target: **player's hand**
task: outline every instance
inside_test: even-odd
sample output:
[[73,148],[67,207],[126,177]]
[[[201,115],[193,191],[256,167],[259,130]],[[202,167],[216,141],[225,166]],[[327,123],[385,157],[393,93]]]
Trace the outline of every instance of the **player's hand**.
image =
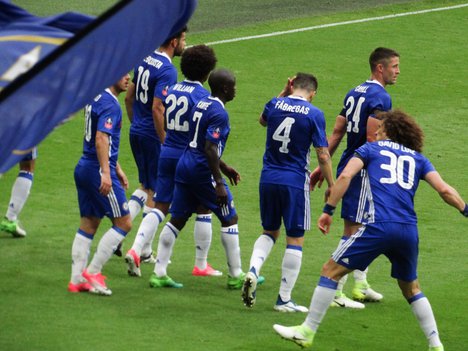
[[118,168],[117,171],[117,175],[122,186],[125,190],[127,190],[129,186],[129,184],[128,179],[126,175],[121,168]]
[[332,217],[329,215],[325,213],[322,213],[320,217],[319,216],[318,224],[317,224],[320,231],[324,234],[328,234],[332,223]]
[[221,170],[226,177],[228,177],[229,181],[230,181],[231,185],[236,185],[240,182],[241,178],[239,173],[233,168],[229,166],[225,165]]
[[102,173],[101,176],[101,184],[99,190],[102,195],[106,196],[109,194],[112,187],[112,182],[111,178],[110,173]]
[[216,190],[217,204],[221,207],[226,206],[228,201],[228,195],[225,187],[223,183],[216,183],[215,192]]
[[312,192],[315,188],[316,185],[319,189],[320,188],[324,180],[324,178],[321,172],[320,167],[317,167],[310,175],[310,189]]

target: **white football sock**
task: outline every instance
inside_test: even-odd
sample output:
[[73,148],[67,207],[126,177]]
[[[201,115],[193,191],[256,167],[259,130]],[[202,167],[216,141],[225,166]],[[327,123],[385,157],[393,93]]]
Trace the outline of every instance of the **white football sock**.
[[12,188],[10,200],[6,215],[7,220],[16,220],[29,196],[33,181],[33,173],[25,171],[20,171],[16,179]]
[[128,203],[131,219],[133,221],[135,217],[136,217],[143,207],[147,199],[147,193],[141,189],[137,189],[132,194]]
[[429,300],[425,297],[423,293],[420,293],[407,301],[409,302],[413,312],[417,319],[421,328],[425,335],[428,340],[430,347],[434,347],[441,346],[442,344],[439,337],[439,334],[435,319]]
[[117,227],[113,226],[103,236],[99,242],[97,249],[89,266],[88,267],[88,273],[93,274],[100,273],[104,265],[111,257],[119,244],[125,237],[127,233],[121,229]]
[[155,263],[154,273],[159,277],[163,277],[167,275],[167,267],[172,254],[173,248],[177,237],[180,231],[175,227],[169,222],[167,222],[160,234],[157,252],[156,265]]
[[[142,255],[146,257],[152,254],[153,250],[153,245],[152,247],[154,236],[154,234],[150,241],[148,239],[142,249]],[[153,208],[146,205],[145,205],[143,209],[143,218],[145,218],[153,209]]]
[[212,222],[211,224],[212,214],[200,214],[197,215],[194,227],[194,238],[196,251],[195,254],[195,264],[199,269],[204,270],[207,266],[207,259],[209,250],[211,245],[212,237]]
[[226,254],[229,271],[230,276],[234,277],[238,277],[242,273],[241,264],[240,249],[239,244],[238,225],[236,224],[231,226],[221,228],[221,240]]
[[336,290],[337,282],[322,276],[319,281],[319,283],[315,289],[311,301],[308,314],[304,323],[315,332],[318,328],[335,296]]
[[354,270],[353,274],[356,283],[366,283],[367,285],[367,277],[368,269],[367,267],[364,271],[358,270]]
[[274,238],[264,233],[258,237],[254,244],[252,255],[250,261],[250,271],[253,271],[257,277],[260,275],[260,271],[264,263],[268,257],[275,243]]
[[282,264],[282,275],[280,287],[279,294],[281,298],[284,302],[291,300],[291,292],[294,287],[298,277],[301,265],[302,257],[302,247],[296,246],[288,245],[285,251]]
[[84,281],[82,274],[83,271],[87,266],[90,249],[94,236],[83,231],[79,229],[76,234],[73,242],[72,249],[72,260],[71,279],[71,283],[78,284]]
[[164,220],[165,216],[159,209],[154,209],[145,216],[141,222],[136,235],[132,248],[138,256],[148,256],[152,253],[151,250],[149,252],[144,252],[143,248],[153,241],[156,232],[160,223]]

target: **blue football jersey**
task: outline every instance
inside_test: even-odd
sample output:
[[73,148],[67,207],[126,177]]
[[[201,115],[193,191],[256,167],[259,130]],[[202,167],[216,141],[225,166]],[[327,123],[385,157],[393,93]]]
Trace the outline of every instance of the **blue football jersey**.
[[178,162],[175,180],[179,182],[197,184],[211,182],[212,176],[206,157],[205,151],[205,145],[207,141],[217,144],[218,153],[218,157],[221,158],[223,152],[230,132],[230,126],[228,114],[222,101],[215,97],[210,96],[198,102],[191,112],[191,117],[189,121],[189,143]]
[[166,138],[162,147],[160,157],[173,158],[178,159],[189,142],[189,119],[192,108],[201,100],[211,95],[203,86],[200,82],[185,80],[170,87],[167,93],[167,96],[164,101],[166,124]]
[[374,219],[368,223],[388,222],[409,223],[415,224],[417,220],[414,208],[414,196],[420,181],[428,173],[435,170],[432,164],[426,157],[419,153],[389,140],[384,140],[365,144],[356,151],[356,156],[363,160],[369,181],[372,197],[371,201],[374,212],[370,217]]
[[153,98],[156,97],[164,101],[167,95],[168,88],[177,82],[177,71],[168,55],[155,51],[151,55],[147,56],[139,66],[135,68],[134,73],[133,82],[135,85],[135,99],[133,105],[133,119],[129,133],[148,136],[159,140],[154,125],[152,113]]
[[263,159],[263,167],[260,182],[287,185],[302,189],[309,189],[309,172],[310,150],[311,144],[315,147],[327,147],[325,119],[323,112],[301,97],[293,96],[274,98],[265,105],[262,116],[267,123],[266,147]]
[[81,159],[82,161],[98,162],[95,140],[97,131],[105,133],[109,135],[109,142],[110,146],[109,155],[109,162],[111,167],[115,169],[118,159],[118,155],[120,140],[120,135],[122,123],[122,111],[117,98],[107,88],[102,94],[98,95],[90,105],[86,105],[85,110],[85,134],[83,142],[83,155]]
[[355,150],[367,142],[367,121],[370,116],[374,116],[377,111],[389,111],[392,107],[391,97],[382,85],[378,82],[374,80],[372,81],[368,80],[349,91],[344,100],[344,106],[340,114],[347,119],[347,144],[337,167],[338,176],[349,160],[353,155]]

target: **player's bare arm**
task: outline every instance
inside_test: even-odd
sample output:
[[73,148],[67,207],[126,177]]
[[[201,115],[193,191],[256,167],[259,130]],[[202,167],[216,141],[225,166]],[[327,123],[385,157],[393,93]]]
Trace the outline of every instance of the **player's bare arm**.
[[205,146],[205,152],[207,159],[208,165],[210,169],[216,184],[215,190],[216,192],[218,204],[222,206],[227,204],[227,193],[224,184],[220,168],[220,162],[217,151],[218,147],[217,144],[213,143],[209,141],[206,141]]
[[154,97],[152,108],[152,112],[155,129],[158,136],[160,140],[161,144],[163,144],[165,139],[164,118],[164,114],[165,110],[162,100],[156,97]]
[[220,169],[222,173],[226,176],[227,176],[230,181],[231,185],[236,185],[240,182],[241,178],[239,173],[232,167],[227,165],[224,161],[220,159],[219,161],[220,163]]
[[129,83],[125,98],[125,105],[127,113],[128,118],[130,122],[131,123],[133,119],[133,105],[135,97],[135,84],[131,82],[129,82]]
[[96,152],[99,162],[100,166],[101,178],[101,184],[99,189],[101,194],[107,196],[112,188],[112,182],[110,174],[109,157],[109,150],[110,146],[109,141],[109,135],[103,132],[97,131],[95,140],[96,148]]
[[[334,185],[331,157],[329,153],[328,148],[324,147],[318,147],[320,148],[315,148],[320,169],[322,175],[327,182],[329,188]],[[327,191],[325,195],[327,199],[329,191]]]
[[[336,119],[332,134],[329,139],[328,144],[329,142],[328,151],[331,157],[333,155],[341,142],[343,138],[346,133],[346,129],[347,123],[346,118],[340,115],[337,115]],[[319,189],[323,182],[324,178],[322,174],[319,166],[315,168],[310,177],[310,190],[314,191],[316,184]]]
[[443,200],[448,204],[456,208],[466,216],[464,212],[466,209],[466,204],[457,191],[457,190],[445,182],[437,171],[433,171],[426,174],[424,179],[435,189]]
[[121,184],[125,190],[127,190],[129,185],[128,179],[125,173],[118,162],[117,163],[116,168],[116,172]]
[[259,122],[262,126],[266,127],[267,126],[267,122],[264,118],[262,113],[259,118]]

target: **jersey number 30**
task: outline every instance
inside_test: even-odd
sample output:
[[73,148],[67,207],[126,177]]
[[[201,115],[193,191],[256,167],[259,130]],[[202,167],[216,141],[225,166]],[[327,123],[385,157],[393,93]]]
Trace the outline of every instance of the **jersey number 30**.
[[[380,182],[383,184],[391,184],[398,183],[402,188],[406,189],[410,189],[413,187],[415,174],[415,162],[414,158],[408,155],[404,155],[398,156],[391,152],[386,150],[381,150],[380,154],[389,158],[390,164],[381,164],[381,168],[389,172],[389,177],[385,178],[380,178]],[[405,181],[405,173],[407,173],[407,178]]]

